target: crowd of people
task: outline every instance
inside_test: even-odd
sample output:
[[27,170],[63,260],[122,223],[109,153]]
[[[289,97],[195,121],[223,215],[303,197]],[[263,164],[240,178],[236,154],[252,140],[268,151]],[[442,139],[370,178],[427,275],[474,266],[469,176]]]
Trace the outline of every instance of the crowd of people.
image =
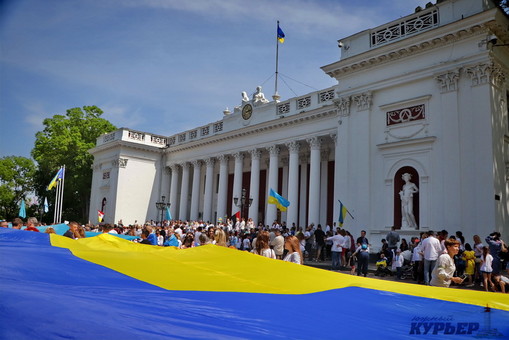
[[[161,224],[154,221],[149,221],[142,225],[137,224],[126,226],[120,221],[116,224],[81,225],[76,222],[70,222],[64,236],[77,239],[86,237],[86,232],[121,234],[132,237],[133,242],[156,246],[173,246],[183,249],[212,244],[251,252],[258,255],[300,264],[309,261],[317,262],[331,260],[331,270],[348,271],[352,274],[367,276],[372,246],[366,236],[366,231],[362,230],[359,237],[355,238],[345,229],[310,225],[304,230],[293,225],[289,229],[284,223],[280,224],[276,221],[270,226],[255,226],[252,220],[238,219],[235,223],[230,220],[217,224],[205,223],[201,221],[166,221]],[[494,232],[487,236],[483,245],[480,235],[474,235],[472,244],[466,241],[460,230],[450,236],[445,229],[436,233],[430,230],[420,233],[420,237],[413,237],[408,241],[400,236],[394,226],[382,242],[381,249],[377,256],[375,276],[395,275],[398,280],[410,277],[418,283],[435,286],[448,287],[452,284],[468,287],[481,286],[487,291],[498,291],[505,293],[509,287],[509,279],[505,276],[509,255],[508,248],[498,232]],[[36,227],[40,225],[35,217],[29,217],[25,225],[19,217],[12,221],[12,228],[39,232]],[[45,229],[45,233],[55,233],[54,227],[49,226]],[[0,227],[8,227],[8,221],[0,221]]]

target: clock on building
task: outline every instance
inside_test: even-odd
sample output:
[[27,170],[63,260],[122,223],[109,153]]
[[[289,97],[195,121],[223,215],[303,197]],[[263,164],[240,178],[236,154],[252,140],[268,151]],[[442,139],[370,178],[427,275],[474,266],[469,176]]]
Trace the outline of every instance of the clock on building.
[[242,109],[242,116],[244,120],[247,120],[251,118],[253,109],[251,104],[246,104]]

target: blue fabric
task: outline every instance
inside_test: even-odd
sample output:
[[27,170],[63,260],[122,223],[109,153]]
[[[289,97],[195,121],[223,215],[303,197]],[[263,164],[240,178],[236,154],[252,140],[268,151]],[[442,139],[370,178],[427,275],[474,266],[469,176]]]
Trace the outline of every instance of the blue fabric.
[[[50,246],[48,234],[6,229],[0,231],[0,255],[2,259],[0,287],[0,306],[2,313],[0,335],[1,339],[163,339],[331,339],[346,338],[379,339],[389,337],[393,339],[465,339],[473,336],[436,334],[411,334],[413,323],[425,318],[444,318],[456,323],[473,323],[483,325],[485,318],[484,308],[476,306],[354,287],[301,295],[259,294],[248,293],[166,290],[75,257],[67,249]],[[505,336],[509,335],[509,312],[491,309],[491,326]]]

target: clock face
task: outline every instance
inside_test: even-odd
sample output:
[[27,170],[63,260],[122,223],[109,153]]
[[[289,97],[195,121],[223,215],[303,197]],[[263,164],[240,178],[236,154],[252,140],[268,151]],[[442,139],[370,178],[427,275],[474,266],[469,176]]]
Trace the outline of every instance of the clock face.
[[252,108],[251,104],[247,104],[243,107],[242,112],[242,116],[244,120],[247,120],[251,118],[252,112]]

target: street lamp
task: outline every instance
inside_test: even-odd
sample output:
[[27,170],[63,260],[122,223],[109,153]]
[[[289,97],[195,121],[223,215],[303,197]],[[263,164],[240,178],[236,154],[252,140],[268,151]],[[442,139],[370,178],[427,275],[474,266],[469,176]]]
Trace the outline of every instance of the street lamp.
[[245,207],[249,207],[248,208],[252,205],[253,199],[254,198],[247,198],[246,195],[246,190],[244,187],[241,192],[241,198],[235,197],[233,198],[235,206],[239,207],[241,210],[241,215],[244,216],[245,216],[244,211]]
[[165,203],[165,198],[167,198],[163,195],[160,202],[156,202],[156,206],[158,210],[161,210],[161,217],[160,221],[162,226],[163,221],[163,217],[164,211],[167,207],[169,208],[171,204],[172,203],[166,202]]

